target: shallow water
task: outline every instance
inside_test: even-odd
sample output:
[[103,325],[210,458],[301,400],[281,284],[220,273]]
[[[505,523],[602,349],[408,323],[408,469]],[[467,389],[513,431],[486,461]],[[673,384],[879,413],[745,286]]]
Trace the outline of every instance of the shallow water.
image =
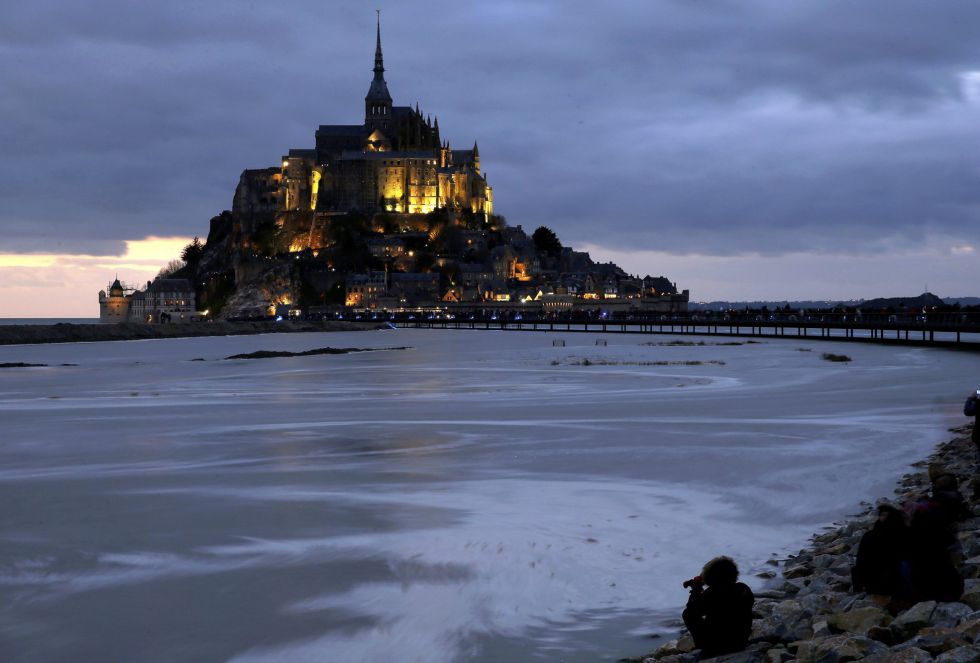
[[[664,336],[401,330],[382,332],[271,335],[0,348],[0,362],[48,363],[48,368],[0,369],[0,659],[7,661],[362,661],[378,655],[404,661],[611,660],[653,649],[652,633],[668,634],[686,597],[679,583],[717,553],[735,556],[751,584],[768,559],[798,549],[814,531],[890,490],[896,478],[965,420],[958,411],[980,368],[975,355],[947,351],[798,341],[668,347]],[[327,346],[378,348],[371,353],[234,361],[222,357],[257,350],[303,350]],[[822,361],[822,352],[849,354],[850,365]]]

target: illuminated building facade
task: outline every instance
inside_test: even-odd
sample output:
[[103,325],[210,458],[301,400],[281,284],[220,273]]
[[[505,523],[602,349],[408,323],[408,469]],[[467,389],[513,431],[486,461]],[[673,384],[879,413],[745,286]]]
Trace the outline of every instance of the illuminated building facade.
[[[470,150],[454,150],[440,135],[437,118],[433,121],[416,107],[394,106],[384,76],[379,19],[373,77],[365,101],[363,125],[321,125],[315,133],[315,149],[293,149],[283,156],[278,178],[271,170],[245,171],[235,204],[241,210],[260,208],[274,199],[277,213],[307,211],[333,213],[357,210],[367,214],[383,212],[425,214],[439,208],[490,215],[493,211],[492,190],[480,168],[480,157],[477,144]],[[277,189],[274,196],[269,195],[274,185]]]
[[195,292],[188,279],[157,279],[152,282],[148,282],[145,290],[141,291],[125,286],[117,278],[107,289],[99,292],[100,314],[100,322],[107,323],[136,322],[175,322],[186,321],[196,317]]
[[126,322],[128,319],[130,304],[130,296],[132,289],[128,293],[117,277],[108,288],[99,292],[100,316],[100,322],[105,323],[113,323]]

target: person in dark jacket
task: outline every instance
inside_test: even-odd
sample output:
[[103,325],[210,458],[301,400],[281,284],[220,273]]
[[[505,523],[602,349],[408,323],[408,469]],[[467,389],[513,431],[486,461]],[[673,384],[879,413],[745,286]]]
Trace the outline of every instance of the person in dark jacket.
[[978,463],[980,463],[980,389],[978,389],[968,397],[964,405],[964,416],[971,416],[975,418],[972,434],[972,440],[977,450],[978,458]]
[[911,545],[910,532],[906,522],[904,513],[899,509],[889,504],[879,504],[878,509],[878,518],[871,530],[864,534],[859,544],[855,565],[852,569],[852,585],[854,590],[887,596],[899,601],[910,598],[912,594],[911,579]]
[[687,606],[682,615],[685,624],[704,658],[741,651],[746,647],[751,630],[754,596],[749,587],[738,581],[738,568],[731,558],[722,556],[711,560],[704,567],[701,575],[685,583],[685,587],[690,587],[691,591]]
[[958,601],[964,591],[964,580],[957,566],[962,554],[957,533],[957,523],[969,515],[955,478],[944,473],[933,480],[932,494],[911,505],[911,520],[910,524],[913,597],[915,601]]

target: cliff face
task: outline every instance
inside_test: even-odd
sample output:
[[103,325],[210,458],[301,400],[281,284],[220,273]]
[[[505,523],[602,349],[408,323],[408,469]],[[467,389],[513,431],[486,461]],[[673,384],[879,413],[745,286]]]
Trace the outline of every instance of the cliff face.
[[327,303],[326,293],[335,291],[344,278],[344,273],[327,264],[326,259],[332,252],[328,249],[321,260],[316,259],[317,250],[328,243],[327,229],[330,221],[309,213],[286,213],[278,217],[266,211],[242,214],[227,211],[211,219],[209,234],[200,259],[184,268],[180,274],[194,281],[200,308],[209,310],[214,319],[239,319],[262,318],[274,314],[278,305],[287,305]]
[[235,277],[236,289],[223,306],[219,316],[225,319],[256,318],[274,314],[277,305],[292,305],[298,303],[300,296],[300,285],[294,274],[293,266],[287,262],[262,258],[248,259],[239,259],[235,267]]

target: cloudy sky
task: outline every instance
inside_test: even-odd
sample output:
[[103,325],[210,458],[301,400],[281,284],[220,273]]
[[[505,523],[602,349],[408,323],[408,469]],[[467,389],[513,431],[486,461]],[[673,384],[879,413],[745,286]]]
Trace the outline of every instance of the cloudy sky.
[[97,316],[96,292],[116,274],[130,282],[150,278],[188,237],[207,234],[208,219],[229,206],[242,169],[271,166],[290,147],[312,147],[316,125],[359,123],[373,65],[375,5],[381,8],[386,80],[397,105],[414,104],[438,117],[443,136],[462,149],[477,139],[499,213],[530,230],[544,223],[555,230],[565,244],[588,249],[596,260],[614,260],[633,273],[665,274],[698,299],[844,298],[918,294],[926,288],[942,296],[979,295],[980,287],[980,2],[903,0],[653,0],[599,3],[570,0],[342,2],[338,0],[255,2],[224,0],[156,2],[113,0],[11,0],[0,5],[0,298],[4,316]]

